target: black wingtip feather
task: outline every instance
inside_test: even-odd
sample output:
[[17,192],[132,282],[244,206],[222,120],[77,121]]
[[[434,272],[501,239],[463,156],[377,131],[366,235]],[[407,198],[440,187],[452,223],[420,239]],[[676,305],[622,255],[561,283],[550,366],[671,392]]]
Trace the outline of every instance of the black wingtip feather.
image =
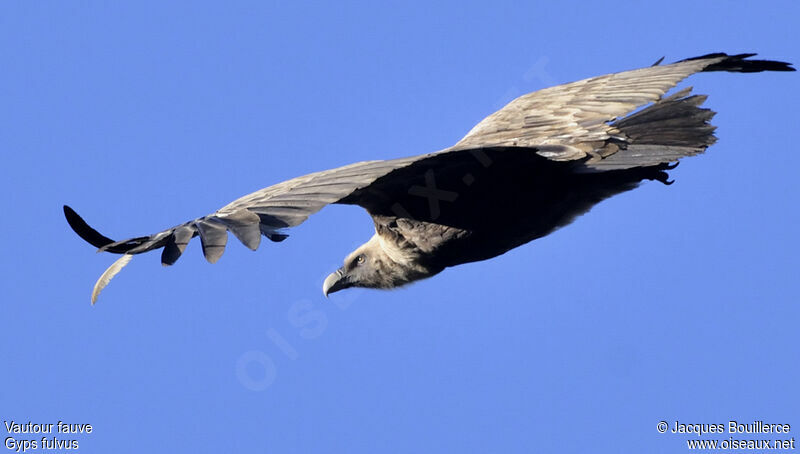
[[166,266],[170,266],[174,264],[182,254],[183,251],[176,245],[174,239],[170,239],[166,244],[162,252],[161,259],[162,265]]
[[89,226],[71,207],[64,205],[63,210],[67,221],[71,228],[83,239],[92,245],[98,248],[101,248],[109,244],[114,243],[114,240],[104,236]]
[[698,60],[723,57],[728,57],[723,60],[708,66],[702,70],[705,72],[720,71],[750,73],[754,72],[771,71],[797,71],[792,67],[792,63],[770,60],[748,60],[748,58],[755,56],[755,53],[745,53],[734,55],[728,55],[724,53],[713,53],[683,60],[684,61]]
[[276,233],[271,233],[269,234],[265,234],[270,241],[275,242],[281,242],[288,238],[289,236],[288,234]]

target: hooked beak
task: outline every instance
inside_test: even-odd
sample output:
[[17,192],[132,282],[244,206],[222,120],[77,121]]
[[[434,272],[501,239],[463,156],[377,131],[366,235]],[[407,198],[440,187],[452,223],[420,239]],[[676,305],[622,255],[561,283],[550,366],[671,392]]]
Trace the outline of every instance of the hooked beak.
[[344,266],[329,275],[325,280],[323,284],[323,292],[326,297],[330,294],[340,290],[348,288],[352,286],[350,279],[345,273]]

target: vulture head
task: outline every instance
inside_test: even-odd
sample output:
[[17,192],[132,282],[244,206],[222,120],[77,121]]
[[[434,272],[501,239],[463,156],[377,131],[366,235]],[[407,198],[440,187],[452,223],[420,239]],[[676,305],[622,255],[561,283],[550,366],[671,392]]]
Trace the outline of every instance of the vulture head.
[[384,289],[396,288],[420,279],[434,275],[442,270],[433,270],[420,264],[420,257],[416,254],[407,251],[376,233],[369,241],[359,247],[345,258],[343,266],[328,276],[323,283],[323,292],[326,297],[332,293],[345,289],[353,287]]

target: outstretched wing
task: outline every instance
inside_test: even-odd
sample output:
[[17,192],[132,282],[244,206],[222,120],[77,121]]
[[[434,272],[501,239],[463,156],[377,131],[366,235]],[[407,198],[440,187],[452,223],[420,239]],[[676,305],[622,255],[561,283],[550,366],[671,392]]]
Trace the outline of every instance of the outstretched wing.
[[281,241],[287,237],[280,229],[298,225],[326,205],[335,202],[364,187],[395,169],[404,166],[418,158],[405,158],[395,160],[362,162],[295,178],[255,192],[232,202],[214,213],[159,232],[152,235],[115,241],[101,234],[91,227],[70,207],[64,205],[64,212],[70,226],[83,239],[98,248],[98,252],[110,252],[125,255],[111,265],[96,283],[92,295],[92,303],[96,301],[98,295],[114,276],[129,262],[132,255],[163,248],[161,259],[163,265],[172,265],[182,254],[190,240],[199,235],[205,259],[214,264],[223,254],[229,231],[246,246],[253,250],[258,248],[262,234],[273,241]]
[[[561,151],[548,151],[540,154],[553,160],[565,161],[589,158],[586,165],[598,167],[615,163],[616,168],[620,168],[618,160],[626,161],[625,167],[657,164],[674,161],[678,158],[702,151],[706,145],[676,149],[657,157],[651,153],[637,153],[640,160],[630,154],[609,159],[614,154],[626,149],[631,138],[616,120],[649,103],[664,101],[688,101],[685,107],[697,107],[705,98],[700,96],[688,97],[690,88],[669,99],[662,99],[663,95],[683,79],[697,72],[719,71],[742,72],[781,71],[794,71],[788,63],[765,60],[748,60],[753,54],[727,55],[723,53],[715,53],[661,66],[655,66],[601,76],[543,89],[517,98],[476,125],[454,148],[458,149],[494,146],[537,147],[544,145],[562,145]],[[651,118],[637,118],[638,125],[648,121],[659,121],[663,126],[666,119],[650,110]],[[658,110],[685,117],[687,112],[672,108]],[[691,113],[700,115],[697,110]]]
[[200,237],[204,255],[209,262],[215,263],[223,253],[229,231],[246,246],[253,250],[258,249],[262,234],[273,241],[281,241],[287,237],[280,229],[298,225],[326,205],[338,201],[360,188],[367,186],[378,178],[417,159],[417,157],[382,161],[368,161],[298,177],[263,189],[240,198],[213,213],[151,235],[116,241],[109,239],[92,228],[70,207],[64,206],[65,215],[72,229],[86,241],[99,248],[97,252],[109,252],[123,254],[139,254],[163,247],[162,260],[163,265],[172,265],[181,255],[190,239],[196,236]]

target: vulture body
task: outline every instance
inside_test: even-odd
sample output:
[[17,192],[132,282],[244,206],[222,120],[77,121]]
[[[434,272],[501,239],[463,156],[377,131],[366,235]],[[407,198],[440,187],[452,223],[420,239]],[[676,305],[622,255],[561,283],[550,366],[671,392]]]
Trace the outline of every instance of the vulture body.
[[345,259],[344,265],[324,281],[324,295],[350,287],[393,288],[435,275],[447,267],[492,258],[568,224],[602,200],[638,186],[645,179],[669,184],[667,173],[681,158],[701,153],[716,140],[709,122],[715,112],[700,107],[706,96],[692,95],[690,87],[666,97],[666,93],[683,79],[697,72],[722,71],[736,72],[795,71],[788,62],[749,59],[755,54],[731,55],[716,53],[668,64],[617,73],[548,88],[519,97],[478,124],[457,145],[438,152],[401,159],[362,162],[295,178],[249,194],[208,215],[148,236],[113,241],[94,230],[66,205],[63,210],[72,229],[86,241],[103,251],[124,255],[99,278],[92,295],[92,303],[109,280],[136,254],[162,248],[162,264],[173,265],[192,238],[199,235],[206,260],[214,264],[223,253],[229,232],[254,251],[263,237],[279,242],[287,237],[283,230],[298,225],[329,203],[363,206],[374,219],[375,235]]

